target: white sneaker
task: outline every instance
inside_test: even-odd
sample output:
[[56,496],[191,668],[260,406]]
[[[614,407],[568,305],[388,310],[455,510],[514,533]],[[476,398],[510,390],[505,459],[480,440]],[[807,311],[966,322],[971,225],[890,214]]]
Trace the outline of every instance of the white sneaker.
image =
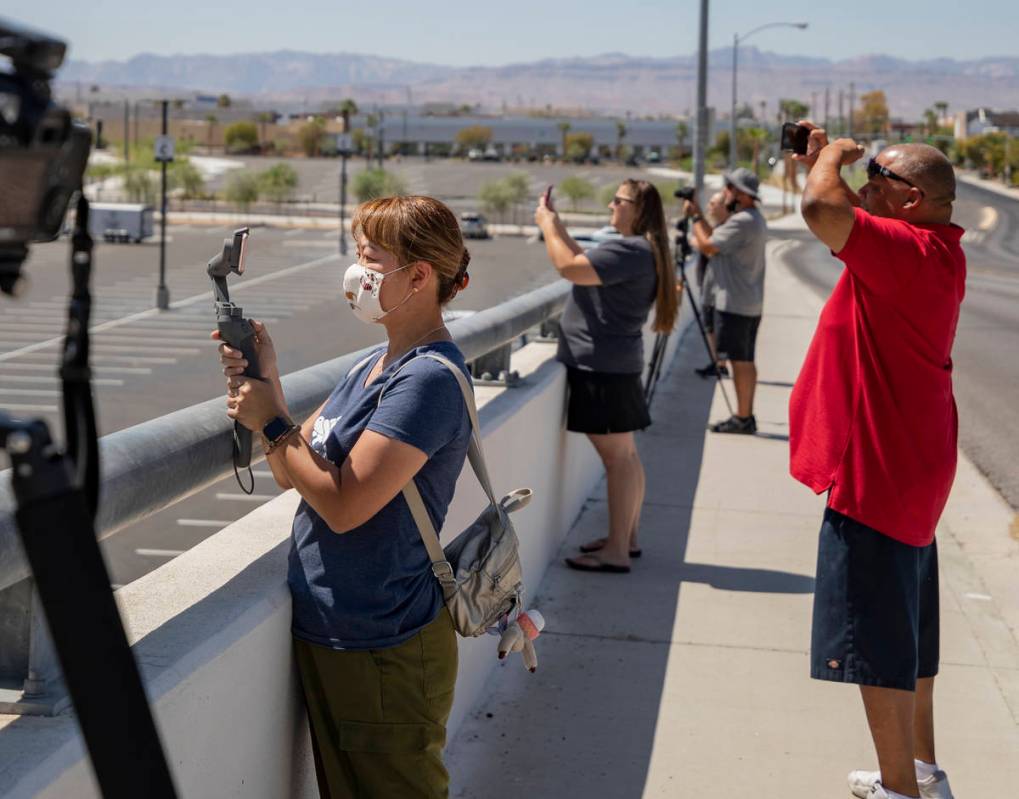
[[[848,782],[851,793],[860,799],[884,799],[886,795],[884,791],[880,786],[880,772],[872,771],[851,771],[848,776]],[[922,780],[918,778],[918,785],[921,799],[954,799],[951,791],[946,773],[942,770],[938,770],[932,775]],[[874,788],[880,788],[880,792],[872,795]]]

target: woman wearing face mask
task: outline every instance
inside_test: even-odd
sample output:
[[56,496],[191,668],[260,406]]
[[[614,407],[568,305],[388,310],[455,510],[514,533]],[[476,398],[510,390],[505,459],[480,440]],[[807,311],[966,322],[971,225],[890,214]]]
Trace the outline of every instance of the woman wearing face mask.
[[575,284],[562,316],[557,358],[566,365],[569,390],[567,430],[587,434],[603,462],[606,472],[609,513],[609,535],[581,545],[582,556],[565,560],[572,569],[616,573],[629,573],[631,558],[642,554],[637,541],[640,512],[644,495],[645,477],[633,433],[651,424],[641,381],[644,364],[642,329],[653,305],[655,310],[654,331],[670,333],[677,317],[678,297],[663,207],[657,188],[645,181],[626,180],[619,186],[610,205],[613,226],[623,235],[586,252],[569,236],[557,214],[542,197],[534,218],[544,235],[549,258],[561,276]]
[[283,396],[273,346],[264,326],[256,322],[263,382],[242,377],[245,362],[238,351],[219,345],[229,390],[227,414],[263,436],[269,465],[279,486],[296,489],[302,497],[293,525],[288,581],[292,596],[295,651],[310,722],[319,788],[323,797],[447,797],[448,777],[441,756],[457,670],[457,645],[452,623],[420,535],[400,491],[413,478],[436,527],[440,530],[466,455],[471,427],[459,385],[446,367],[421,353],[441,354],[469,376],[464,360],[443,323],[441,307],[467,286],[468,257],[455,215],[443,204],[428,197],[400,197],[375,200],[360,206],[351,224],[359,260],[344,274],[343,293],[357,319],[385,326],[388,343],[352,370],[300,428],[291,422]]

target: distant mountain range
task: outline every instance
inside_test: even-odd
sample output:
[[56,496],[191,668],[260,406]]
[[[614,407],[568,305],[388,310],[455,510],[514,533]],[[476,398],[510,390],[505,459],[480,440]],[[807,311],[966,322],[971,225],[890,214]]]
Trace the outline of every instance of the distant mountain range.
[[[614,53],[592,57],[552,59],[494,67],[455,67],[349,53],[325,54],[283,51],[232,55],[138,55],[126,61],[68,62],[59,74],[65,93],[77,84],[98,85],[105,89],[184,90],[249,97],[257,103],[316,106],[322,101],[351,96],[362,103],[453,102],[479,105],[486,109],[533,107],[585,108],[608,113],[659,114],[687,114],[695,103],[696,57],[646,58]],[[1003,109],[1019,107],[1019,57],[991,57],[970,61],[946,59],[907,61],[880,54],[838,61],[821,58],[782,55],[745,47],[739,53],[739,95],[757,111],[764,100],[772,116],[778,98],[793,98],[809,103],[814,94],[817,116],[823,116],[824,88],[830,88],[830,114],[837,114],[838,90],[845,90],[847,113],[849,84],[854,82],[857,95],[879,88],[886,92],[893,117],[916,119],[936,101],[948,102],[950,112],[981,106]],[[709,104],[727,114],[731,88],[731,49],[712,50],[709,61]]]

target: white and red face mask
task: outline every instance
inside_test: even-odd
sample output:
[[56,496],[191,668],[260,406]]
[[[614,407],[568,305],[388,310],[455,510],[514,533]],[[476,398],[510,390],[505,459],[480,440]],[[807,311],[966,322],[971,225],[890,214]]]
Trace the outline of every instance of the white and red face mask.
[[353,313],[360,320],[367,323],[376,323],[407,301],[415,291],[410,290],[402,300],[389,310],[383,310],[380,297],[384,280],[391,275],[408,268],[414,264],[408,264],[384,274],[356,263],[350,265],[345,272],[343,279],[343,291]]

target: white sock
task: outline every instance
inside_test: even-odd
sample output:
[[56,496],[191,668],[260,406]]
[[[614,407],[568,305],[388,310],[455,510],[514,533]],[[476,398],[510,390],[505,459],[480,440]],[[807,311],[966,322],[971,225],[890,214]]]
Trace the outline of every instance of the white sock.
[[933,774],[940,769],[936,763],[928,763],[918,759],[914,759],[917,777],[919,779],[926,779],[933,775]]

